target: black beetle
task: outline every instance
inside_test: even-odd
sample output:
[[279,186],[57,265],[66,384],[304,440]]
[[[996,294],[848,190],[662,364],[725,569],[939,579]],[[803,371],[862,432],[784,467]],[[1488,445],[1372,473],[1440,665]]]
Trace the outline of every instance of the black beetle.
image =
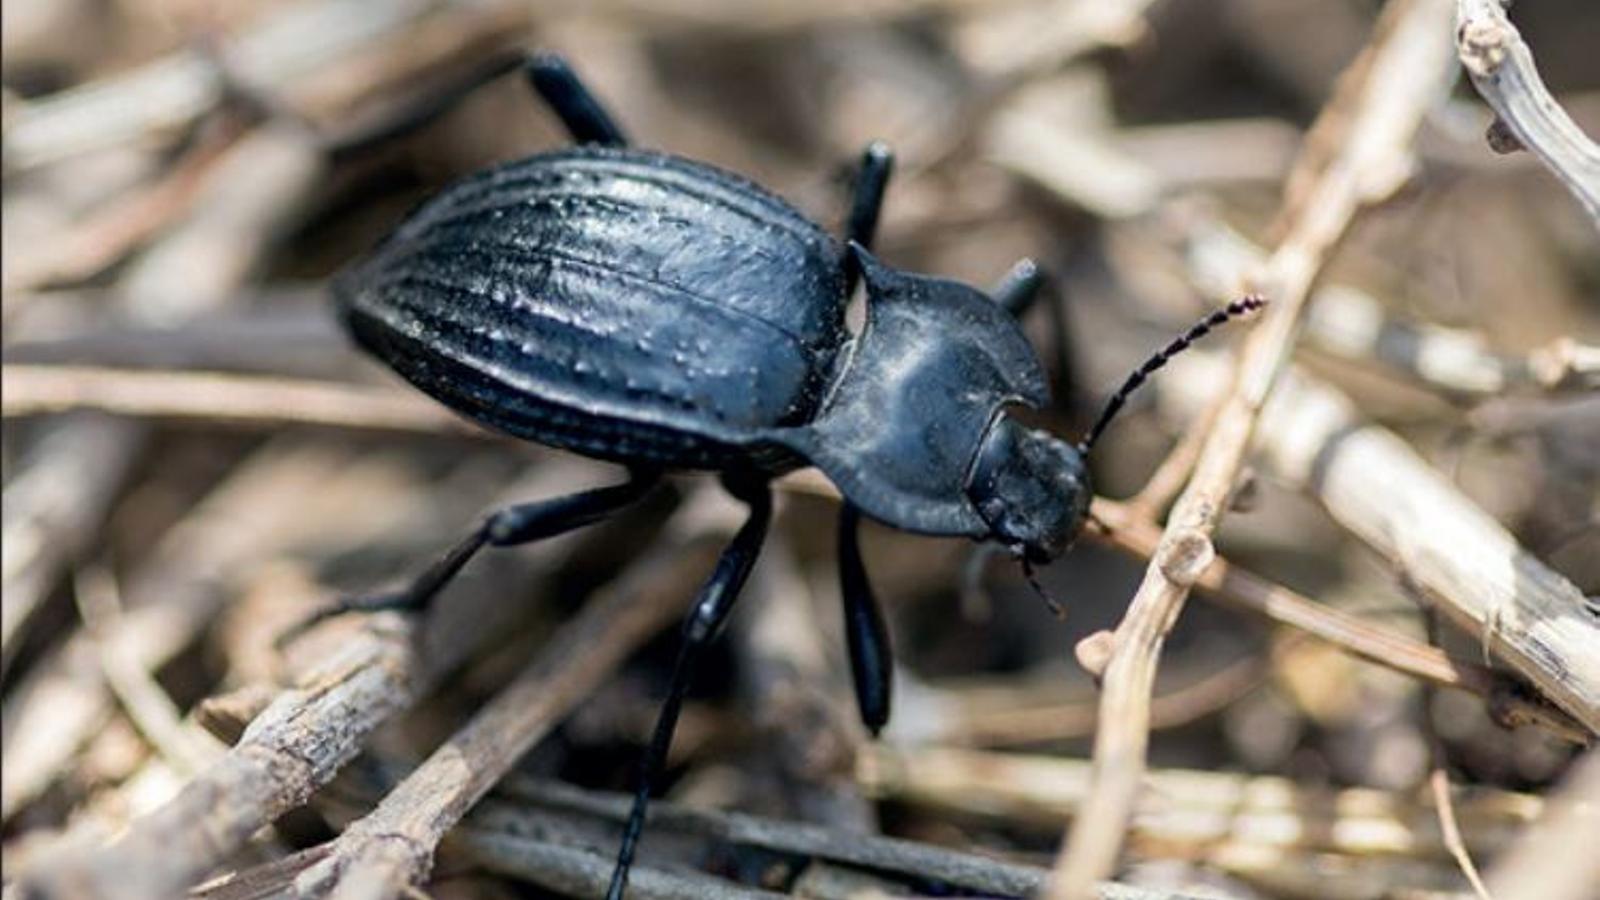
[[[400,593],[347,599],[318,615],[384,608],[422,609],[481,547],[517,545],[589,524],[644,496],[664,469],[711,470],[750,508],[749,518],[724,552],[686,620],[678,665],[647,752],[608,895],[622,896],[654,776],[662,763],[699,652],[721,627],[757,556],[770,519],[770,480],[810,464],[829,476],[844,497],[838,532],[840,575],[853,676],[863,722],[875,734],[888,719],[892,662],[888,637],[861,560],[855,533],[861,513],[900,530],[997,542],[1030,566],[1059,557],[1085,522],[1092,493],[1084,455],[1131,390],[1175,352],[1229,316],[1260,305],[1252,298],[1215,313],[1142,366],[1113,398],[1085,441],[1075,445],[1020,424],[1007,409],[1048,403],[1045,372],[1012,316],[1037,292],[1040,275],[1026,260],[992,297],[960,283],[890,269],[868,253],[893,157],[878,143],[864,153],[843,242],[777,197],[745,179],[693,160],[630,148],[612,119],[559,57],[537,54],[524,70],[579,145],[488,169],[450,186],[411,214],[369,257],[336,276],[333,291],[342,320],[359,343],[423,391],[477,421],[509,434],[628,466],[632,477],[623,484],[499,510]],[[859,337],[846,327],[846,306],[858,278],[865,281],[868,317]]]

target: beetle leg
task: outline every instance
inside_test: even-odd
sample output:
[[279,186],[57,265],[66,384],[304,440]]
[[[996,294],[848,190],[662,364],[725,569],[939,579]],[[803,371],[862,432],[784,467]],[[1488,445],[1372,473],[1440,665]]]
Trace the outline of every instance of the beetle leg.
[[[1032,259],[1024,258],[1017,262],[990,292],[995,302],[1019,318],[1027,312],[1040,297],[1047,282],[1047,275]],[[1053,364],[1055,375],[1053,388],[1058,398],[1065,398],[1071,393],[1072,383],[1071,361],[1067,353],[1071,343],[1067,322],[1060,302],[1049,302],[1045,305],[1050,316],[1054,355]]]
[[615,147],[626,146],[628,142],[622,131],[601,103],[588,89],[564,58],[554,53],[542,52],[529,57],[524,70],[531,86],[555,112],[578,144],[592,143]]
[[996,302],[1014,315],[1020,317],[1028,310],[1038,297],[1045,277],[1040,268],[1032,259],[1024,258],[1016,262],[990,293]]
[[[881,141],[873,141],[863,150],[859,169],[854,183],[850,208],[844,229],[846,241],[853,241],[870,250],[874,241],[887,184],[893,169],[894,158],[891,148]],[[851,294],[859,277],[859,266],[851,253],[846,258],[846,297]]]
[[581,82],[565,60],[555,54],[541,53],[530,55],[498,55],[450,80],[405,101],[376,120],[358,122],[353,127],[331,130],[321,137],[330,154],[342,157],[365,151],[416,130],[432,122],[473,91],[520,67],[534,90],[552,107],[577,142],[625,146],[626,138],[604,108]]
[[842,505],[838,527],[838,563],[844,611],[844,623],[850,654],[851,669],[861,717],[866,727],[875,737],[889,718],[893,663],[889,636],[878,604],[871,588],[861,555],[858,541],[859,509],[847,502]]
[[398,104],[385,110],[377,117],[361,117],[351,124],[331,127],[321,132],[321,139],[326,152],[337,159],[346,158],[375,149],[427,126],[458,105],[467,95],[515,70],[522,63],[522,55],[498,54],[469,69],[413,95],[402,98]]
[[621,900],[643,825],[652,785],[663,763],[677,723],[683,700],[702,652],[721,629],[755,561],[765,538],[771,515],[771,490],[764,484],[735,490],[750,506],[750,516],[720,557],[712,574],[701,590],[683,625],[682,641],[670,684],[645,755],[641,761],[636,791],[607,895],[608,900]]
[[507,507],[493,513],[401,591],[343,598],[303,619],[279,636],[277,642],[282,645],[323,620],[349,612],[372,612],[390,610],[417,612],[425,610],[443,587],[456,576],[469,560],[485,546],[512,546],[558,535],[596,522],[643,497],[658,481],[659,475],[652,471],[634,470],[628,482],[566,496]]

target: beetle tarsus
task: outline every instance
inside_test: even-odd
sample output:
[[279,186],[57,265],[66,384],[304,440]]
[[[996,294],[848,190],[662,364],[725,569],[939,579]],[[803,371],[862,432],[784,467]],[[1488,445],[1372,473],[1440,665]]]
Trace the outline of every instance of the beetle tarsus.
[[641,761],[636,791],[607,894],[608,900],[622,900],[644,822],[653,783],[665,761],[684,698],[703,650],[720,631],[749,574],[764,541],[771,516],[771,494],[767,485],[737,487],[730,483],[730,488],[750,505],[750,516],[720,557],[713,572],[701,590],[683,625],[682,641],[667,694],[658,717],[648,749]]
[[346,597],[315,611],[298,621],[277,635],[273,643],[275,648],[281,650],[305,633],[326,620],[349,613],[358,612],[369,613],[406,608],[406,595],[402,591],[382,594]]

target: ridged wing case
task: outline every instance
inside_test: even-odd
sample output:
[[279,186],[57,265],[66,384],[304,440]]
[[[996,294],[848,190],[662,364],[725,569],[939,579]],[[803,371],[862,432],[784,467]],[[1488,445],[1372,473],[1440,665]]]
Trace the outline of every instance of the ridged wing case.
[[806,423],[818,405],[837,352],[845,340],[842,245],[779,198],[748,181],[707,165],[664,154],[588,146],[530,157],[468,177],[422,205],[372,255],[335,279],[336,304],[357,340],[422,390],[474,419],[510,434],[601,458],[688,468],[722,468],[750,461],[771,469],[798,464],[760,441],[764,430]]

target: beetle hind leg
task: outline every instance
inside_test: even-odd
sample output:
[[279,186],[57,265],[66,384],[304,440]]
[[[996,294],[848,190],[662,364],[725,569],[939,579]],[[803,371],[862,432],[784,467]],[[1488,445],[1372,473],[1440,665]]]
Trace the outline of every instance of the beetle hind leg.
[[626,483],[555,498],[510,506],[494,512],[416,578],[410,585],[400,591],[343,598],[298,622],[279,636],[276,643],[283,645],[320,622],[345,613],[389,611],[424,612],[438,594],[480,550],[487,546],[509,547],[551,537],[592,524],[641,499],[660,480],[657,472],[635,469]]
[[547,51],[530,55],[524,66],[524,72],[532,88],[554,111],[577,143],[621,147],[629,142],[613,118],[562,56]]
[[766,484],[729,487],[751,507],[745,524],[723,552],[683,624],[682,641],[670,684],[647,750],[640,764],[638,783],[607,894],[608,900],[622,900],[644,821],[653,783],[665,760],[686,693],[703,650],[720,631],[751,570],[765,538],[771,515],[771,489]]

